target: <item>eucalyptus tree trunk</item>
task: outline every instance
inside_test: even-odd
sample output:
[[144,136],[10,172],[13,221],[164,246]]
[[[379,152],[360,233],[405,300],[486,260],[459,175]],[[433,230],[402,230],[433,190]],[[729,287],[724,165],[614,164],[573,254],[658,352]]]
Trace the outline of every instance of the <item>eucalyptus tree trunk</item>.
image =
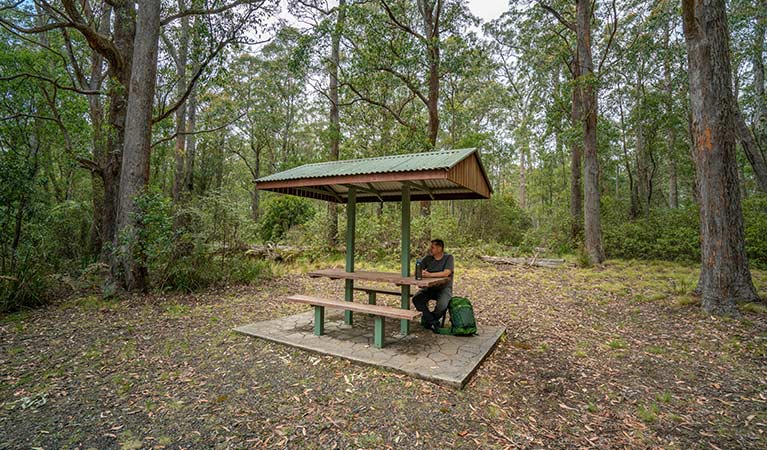
[[767,11],[763,10],[767,7],[767,0],[762,0],[763,8],[757,12],[756,21],[754,28],[755,32],[752,61],[753,83],[753,88],[756,105],[753,121],[753,128],[749,128],[738,107],[736,114],[736,127],[738,138],[757,179],[757,184],[761,192],[767,193],[767,163],[760,144],[764,145],[764,133],[767,122],[767,99],[765,99],[764,80],[764,67],[763,58],[765,33],[767,26]]
[[749,162],[754,172],[757,182],[759,188],[762,193],[767,193],[767,164],[754,136],[745,121],[736,103],[734,113],[735,129],[739,140]]
[[[582,155],[583,151],[582,142],[575,138],[571,145],[571,164],[570,205],[571,227],[571,238],[576,239],[582,234],[583,212],[582,168]],[[572,91],[571,117],[571,121],[573,128],[582,127],[582,91],[577,84],[580,74],[579,66],[576,58],[573,62],[573,76],[576,81]]]
[[701,271],[698,288],[702,298],[702,309],[709,313],[739,316],[737,302],[758,300],[752,280],[745,251],[745,240],[736,159],[735,106],[732,89],[730,63],[729,36],[725,0],[682,0],[683,25],[688,51],[688,67],[690,88],[691,120],[697,188],[700,203]]
[[435,148],[440,125],[438,110],[438,105],[440,85],[440,76],[439,72],[440,68],[440,17],[443,5],[441,0],[434,0],[430,2],[426,0],[417,0],[418,8],[422,18],[424,27],[424,35],[427,39],[426,54],[429,69],[428,84],[427,106],[428,114],[428,140],[431,148]]
[[187,113],[188,117],[186,141],[186,166],[184,171],[185,175],[185,190],[189,193],[193,192],[194,188],[194,173],[196,153],[197,152],[196,143],[196,137],[195,133],[196,129],[197,91],[197,89],[193,88],[189,96],[189,103]]
[[577,60],[580,71],[578,85],[581,91],[583,127],[584,157],[584,230],[585,246],[590,260],[594,265],[603,262],[605,258],[602,246],[600,208],[599,167],[597,153],[597,99],[594,79],[590,37],[591,0],[578,0],[576,6],[577,26]]
[[[106,151],[97,156],[97,164],[101,167],[103,183],[102,238],[104,242],[114,242],[117,238],[117,218],[119,202],[122,159],[125,137],[126,118],[134,48],[134,43],[136,27],[135,18],[136,11],[135,4],[132,0],[127,0],[113,3],[114,20],[113,25],[113,42],[122,57],[122,64],[118,65],[112,60],[109,65],[108,92],[109,103]],[[106,248],[102,248],[102,259],[109,260],[109,255],[106,254]]]
[[[431,149],[435,149],[440,125],[439,115],[440,73],[440,29],[441,25],[440,18],[443,6],[442,0],[418,0],[417,5],[423,21],[424,29],[424,35],[427,41],[426,50],[426,55],[429,71],[427,100],[426,104],[428,113],[428,141]],[[430,216],[431,201],[421,201],[421,216]],[[425,233],[430,234],[428,225],[425,229]],[[429,235],[424,237],[428,239]]]
[[[678,208],[679,197],[678,194],[678,183],[676,159],[675,149],[676,145],[676,135],[674,127],[667,124],[667,133],[666,138],[667,152],[669,160],[668,167],[668,182],[669,186],[668,193],[668,204],[670,208],[674,209]],[[670,49],[670,32],[671,24],[667,22],[664,32],[664,59],[663,64],[666,99],[666,112],[669,118],[673,116],[673,87],[671,70]]]
[[148,183],[151,145],[152,123],[152,110],[157,74],[157,61],[160,20],[160,2],[153,0],[140,0],[137,15],[136,37],[133,58],[133,66],[130,79],[130,95],[128,99],[125,132],[125,143],[122,156],[119,196],[120,201],[117,215],[118,235],[116,243],[121,250],[119,257],[121,267],[118,278],[127,290],[147,290],[147,270],[139,241],[142,222],[135,198],[144,191]]
[[[187,104],[185,101],[177,110],[175,115],[176,125],[176,139],[174,157],[175,166],[173,183],[172,188],[172,197],[174,202],[180,202],[185,183],[186,151],[186,128]],[[179,79],[177,82],[177,96],[181,99],[187,88],[187,81],[186,68],[188,59],[189,47],[189,16],[180,17],[180,27],[179,46],[177,51],[175,60]],[[179,12],[185,9],[184,0],[178,0]]]
[[[329,66],[329,81],[330,117],[330,160],[338,160],[340,155],[340,124],[339,109],[338,76],[340,61],[340,43],[346,16],[345,0],[340,0],[339,2],[335,28],[331,38],[331,52]],[[329,227],[328,232],[328,246],[334,249],[338,242],[338,216],[337,205],[329,201],[328,208]]]
[[526,209],[527,203],[527,188],[526,186],[527,182],[526,178],[527,162],[526,160],[528,151],[528,144],[527,140],[526,140],[520,150],[520,163],[519,186],[519,205],[521,209]]
[[756,109],[756,114],[754,118],[754,131],[756,135],[757,142],[762,147],[762,155],[764,155],[764,150],[767,145],[767,98],[765,94],[764,46],[767,29],[767,0],[761,0],[761,8],[758,8],[755,30],[756,34],[753,47],[753,71],[754,93],[757,102]]

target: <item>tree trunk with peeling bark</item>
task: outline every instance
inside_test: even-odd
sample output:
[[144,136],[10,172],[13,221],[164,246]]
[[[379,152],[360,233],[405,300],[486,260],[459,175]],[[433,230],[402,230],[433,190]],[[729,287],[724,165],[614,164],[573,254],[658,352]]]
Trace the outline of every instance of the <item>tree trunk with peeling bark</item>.
[[196,129],[197,89],[193,88],[189,96],[189,102],[187,114],[188,116],[186,142],[186,166],[184,171],[185,175],[185,190],[189,193],[193,192],[194,186],[194,173],[196,153],[196,137],[195,133]]
[[[673,209],[678,208],[679,199],[678,192],[678,182],[675,150],[676,144],[676,137],[675,128],[667,123],[667,133],[666,138],[668,159],[669,157],[668,174],[669,180],[668,203],[669,207]],[[664,60],[663,65],[666,99],[666,114],[671,118],[674,112],[673,107],[673,87],[671,70],[670,43],[671,23],[667,23],[664,30]]]
[[[176,139],[174,155],[175,168],[172,190],[172,198],[174,202],[180,202],[183,190],[184,192],[186,160],[186,131],[187,102],[184,102],[177,110],[175,115],[176,125]],[[187,82],[186,69],[189,51],[189,17],[185,16],[180,19],[179,44],[175,60],[179,79],[177,82],[177,96],[181,99],[187,88]],[[184,0],[178,0],[178,6],[180,11],[185,9]]]
[[[118,212],[122,157],[125,139],[126,118],[134,47],[135,29],[135,17],[136,11],[134,1],[116,2],[113,6],[114,19],[113,28],[113,42],[123,58],[122,66],[118,66],[110,60],[109,69],[108,92],[109,104],[106,152],[98,157],[97,162],[102,169],[104,190],[103,200],[102,235],[105,242],[113,242],[117,237],[117,216]],[[107,261],[109,257],[103,248],[102,258]]]
[[761,151],[758,146],[754,136],[742,116],[737,105],[735,105],[735,112],[734,116],[736,133],[746,156],[754,172],[757,182],[758,187],[762,193],[767,193],[767,163]]
[[581,91],[583,130],[584,168],[584,236],[586,251],[592,264],[598,264],[604,261],[605,257],[602,245],[601,229],[599,176],[599,166],[597,152],[597,99],[594,79],[590,35],[591,4],[590,0],[578,0],[576,5],[577,27],[577,61],[580,71],[578,85]]
[[[328,71],[329,71],[329,87],[328,91],[330,103],[329,117],[330,121],[330,160],[338,160],[340,155],[340,124],[339,109],[338,78],[340,59],[340,43],[346,16],[345,0],[340,0],[339,2],[335,27],[331,39],[331,52]],[[330,248],[334,248],[338,243],[338,213],[337,206],[334,202],[329,202],[328,207],[328,217],[329,221],[328,238],[328,244]]]
[[142,222],[135,198],[143,192],[148,184],[152,128],[152,111],[157,75],[157,61],[160,20],[160,3],[154,0],[140,0],[138,9],[136,35],[130,83],[130,95],[128,99],[125,130],[125,141],[122,157],[117,222],[118,228],[117,245],[120,250],[118,257],[121,271],[117,275],[125,290],[147,290],[147,269],[140,248],[140,231]]
[[[571,230],[571,237],[575,239],[579,238],[582,232],[583,210],[582,167],[582,156],[583,150],[581,141],[574,139],[571,146],[571,167],[570,202]],[[573,128],[582,127],[582,117],[581,90],[577,85],[572,88],[571,119]],[[576,81],[581,74],[577,63],[574,59],[573,64],[573,77]]]
[[736,159],[735,105],[732,89],[730,63],[729,36],[725,0],[682,0],[683,27],[687,46],[691,109],[691,129],[694,146],[694,159],[700,210],[701,251],[702,261],[698,290],[702,297],[702,309],[707,313],[739,316],[737,302],[758,300],[752,280],[745,251],[745,240]]

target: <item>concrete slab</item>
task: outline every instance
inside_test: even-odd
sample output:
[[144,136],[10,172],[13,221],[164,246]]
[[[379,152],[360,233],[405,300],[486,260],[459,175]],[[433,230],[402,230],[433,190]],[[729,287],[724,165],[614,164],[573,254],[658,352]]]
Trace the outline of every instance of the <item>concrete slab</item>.
[[460,389],[466,384],[479,365],[493,349],[505,330],[501,327],[478,327],[478,335],[469,337],[438,335],[424,329],[417,323],[411,323],[411,333],[404,337],[399,334],[399,320],[385,319],[385,347],[379,350],[373,346],[373,317],[361,314],[354,314],[354,325],[350,327],[344,324],[342,312],[326,310],[325,335],[316,337],[313,333],[313,315],[311,311],[278,319],[254,323],[234,328],[237,332],[304,349],[343,358],[360,363],[382,367]]

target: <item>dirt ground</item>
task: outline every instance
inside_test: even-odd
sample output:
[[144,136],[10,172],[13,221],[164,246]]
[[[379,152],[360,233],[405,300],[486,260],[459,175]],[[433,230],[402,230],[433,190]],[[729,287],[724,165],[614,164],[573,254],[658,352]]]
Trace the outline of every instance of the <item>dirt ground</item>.
[[[689,292],[695,286],[696,268],[664,263],[611,261],[593,269],[472,266],[457,268],[455,293],[473,299],[478,321],[507,327],[507,334],[462,392],[382,370],[274,344],[230,331],[238,325],[299,312],[309,307],[284,303],[281,299],[292,292],[340,296],[343,282],[310,279],[296,273],[300,268],[281,268],[278,275],[257,286],[228,287],[200,294],[139,296],[118,301],[103,301],[94,296],[77,296],[43,309],[0,317],[0,448],[287,448],[294,449],[469,448],[767,448],[767,308],[762,304],[743,305],[743,320],[703,316]],[[762,296],[767,295],[767,274],[754,272]]]

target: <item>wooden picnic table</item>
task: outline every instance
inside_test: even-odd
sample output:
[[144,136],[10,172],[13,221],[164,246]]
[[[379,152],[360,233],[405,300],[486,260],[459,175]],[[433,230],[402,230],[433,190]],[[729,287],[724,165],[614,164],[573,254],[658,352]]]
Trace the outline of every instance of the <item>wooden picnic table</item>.
[[414,276],[408,277],[403,277],[397,273],[370,271],[360,271],[348,272],[342,269],[320,269],[308,273],[308,276],[315,278],[320,277],[325,277],[333,279],[358,280],[376,282],[386,282],[401,286],[405,285],[414,286],[421,288],[435,287],[449,282],[450,277],[428,278],[425,277],[417,281]]

